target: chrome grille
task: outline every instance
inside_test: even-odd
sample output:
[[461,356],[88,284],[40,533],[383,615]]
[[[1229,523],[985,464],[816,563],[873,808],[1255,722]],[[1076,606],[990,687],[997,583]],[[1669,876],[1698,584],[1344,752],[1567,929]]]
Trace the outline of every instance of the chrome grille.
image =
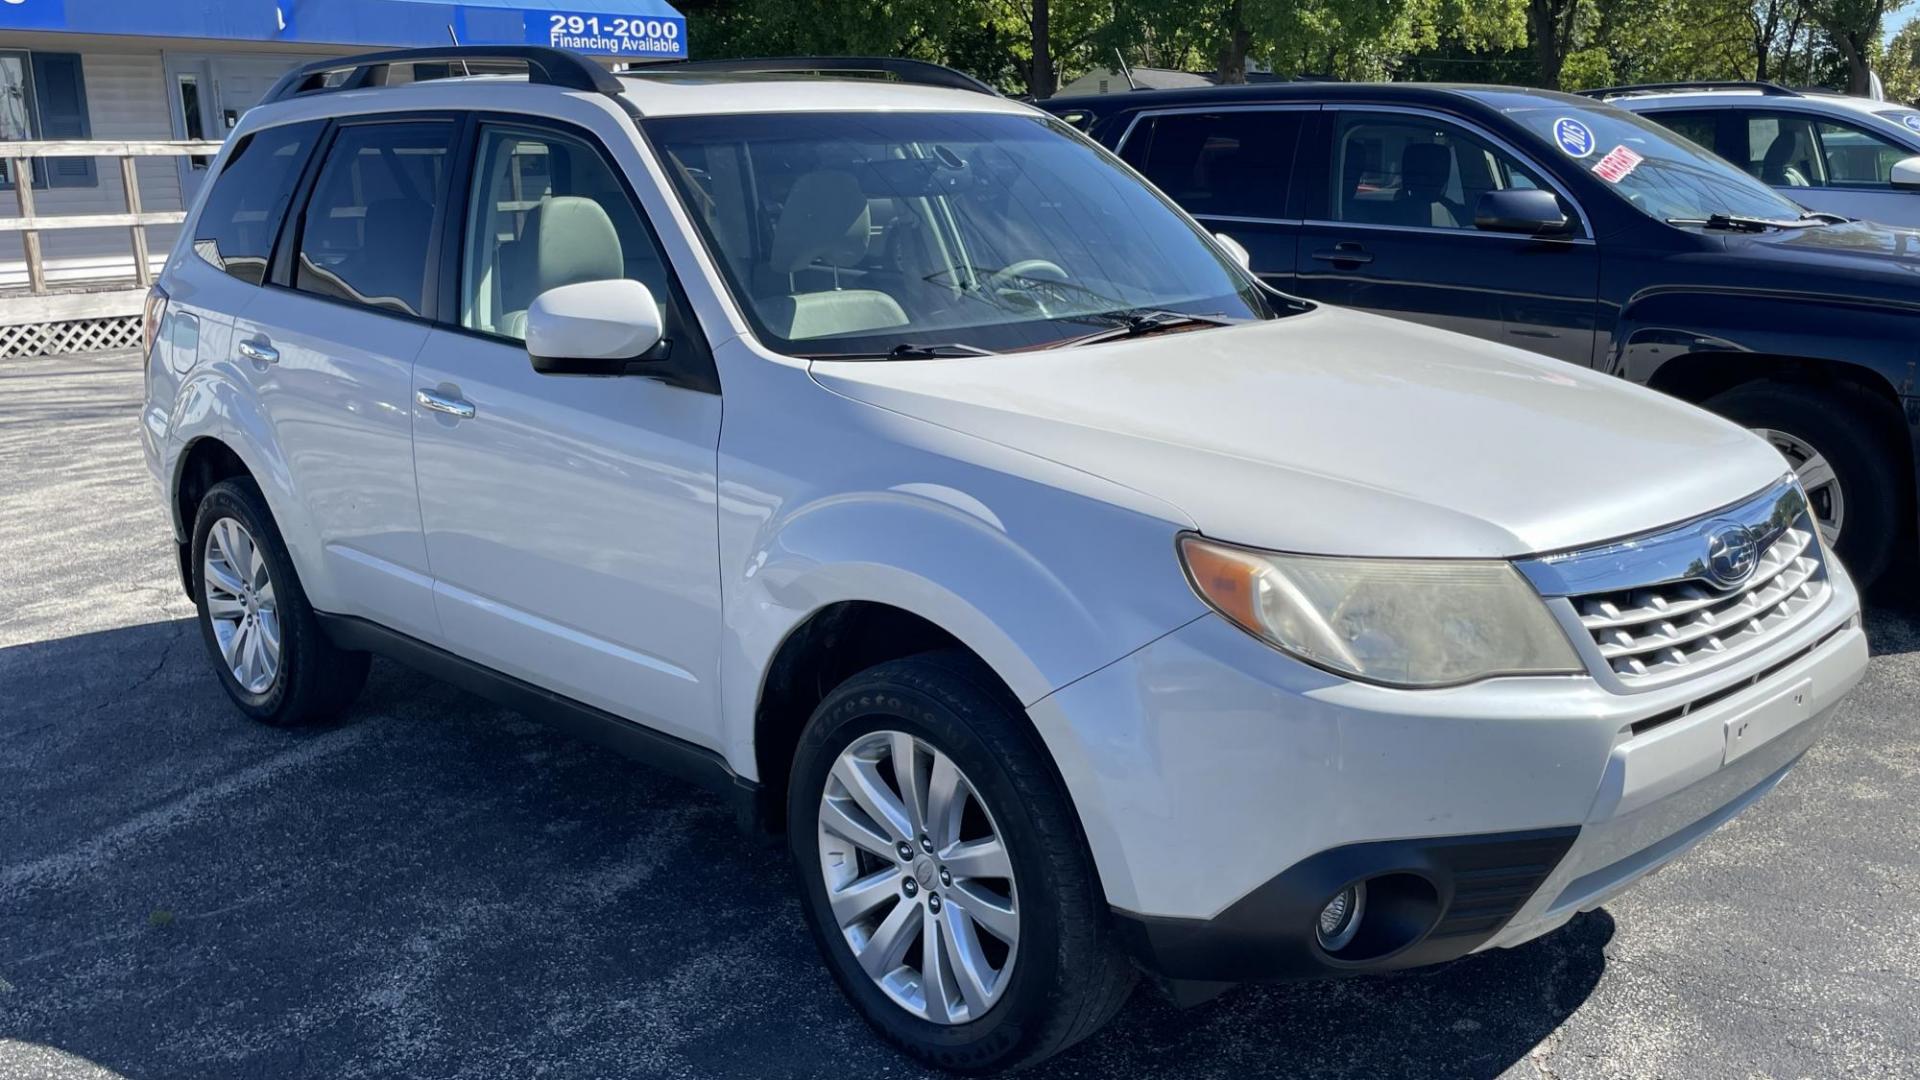
[[1765,550],[1749,583],[1729,593],[1693,579],[1625,592],[1592,594],[1572,598],[1582,626],[1588,631],[1601,656],[1615,673],[1627,679],[1661,674],[1734,649],[1792,623],[1822,595],[1825,581],[1819,550],[1811,527],[1789,527]]
[[[1597,676],[1634,689],[1689,676],[1749,652],[1798,623],[1820,606],[1830,591],[1824,553],[1804,494],[1790,479],[1746,502],[1670,529],[1594,548],[1548,556],[1517,564],[1556,608]],[[1752,540],[1751,572],[1736,582],[1727,582],[1713,553],[1714,541],[1727,533]]]

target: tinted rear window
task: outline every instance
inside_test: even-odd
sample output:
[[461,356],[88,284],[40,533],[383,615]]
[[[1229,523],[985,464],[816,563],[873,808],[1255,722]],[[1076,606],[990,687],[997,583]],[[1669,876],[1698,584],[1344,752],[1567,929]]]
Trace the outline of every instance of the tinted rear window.
[[1287,191],[1302,115],[1299,111],[1252,110],[1166,115],[1145,119],[1125,143],[1124,158],[1192,214],[1201,215],[1268,218],[1286,217]]
[[196,224],[193,249],[205,261],[242,280],[259,285],[265,278],[271,246],[298,177],[324,124],[316,121],[272,128],[256,133],[237,144],[218,177]]
[[432,226],[446,177],[446,164],[455,129],[449,122],[365,123],[344,128],[330,148],[307,205],[301,231],[294,285],[300,290],[402,314],[421,315]]

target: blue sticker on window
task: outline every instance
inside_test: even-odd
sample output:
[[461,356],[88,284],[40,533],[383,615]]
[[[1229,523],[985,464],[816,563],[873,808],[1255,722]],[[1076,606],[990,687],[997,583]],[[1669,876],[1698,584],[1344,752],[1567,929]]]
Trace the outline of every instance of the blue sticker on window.
[[1559,118],[1553,125],[1553,137],[1562,151],[1571,156],[1578,158],[1584,158],[1592,152],[1595,146],[1595,139],[1593,133],[1584,123],[1572,118]]
[[1920,113],[1909,113],[1902,117],[1901,122],[1908,128],[1920,133]]

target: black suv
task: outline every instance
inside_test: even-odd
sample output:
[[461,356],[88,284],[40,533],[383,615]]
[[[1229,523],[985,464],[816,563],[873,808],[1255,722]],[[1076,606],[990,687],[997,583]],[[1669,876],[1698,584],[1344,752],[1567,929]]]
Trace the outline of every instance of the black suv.
[[1041,104],[1114,150],[1202,222],[1245,247],[1256,273],[1282,292],[1430,323],[1608,371],[1700,404],[1764,434],[1793,462],[1817,508],[1823,531],[1864,584],[1911,555],[1920,431],[1920,233],[1809,212],[1739,169],[1658,125],[1588,98],[1508,87],[1301,83],[1068,97]]

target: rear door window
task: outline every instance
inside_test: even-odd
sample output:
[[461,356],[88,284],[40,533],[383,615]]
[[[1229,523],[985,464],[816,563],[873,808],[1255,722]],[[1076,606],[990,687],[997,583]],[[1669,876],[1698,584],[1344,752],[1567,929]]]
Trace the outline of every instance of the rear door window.
[[1288,182],[1305,113],[1297,110],[1231,110],[1227,111],[1162,115],[1144,120],[1129,137],[1123,149],[1125,158],[1175,201],[1196,216],[1275,218],[1287,217]]
[[258,286],[265,279],[271,247],[301,171],[324,125],[316,121],[270,128],[246,137],[234,147],[218,178],[196,223],[192,249],[201,259],[239,279]]
[[1748,172],[1769,185],[1777,187],[1825,186],[1825,170],[1819,154],[1813,119],[1807,116],[1785,113],[1752,113],[1746,119],[1747,148],[1743,159],[1738,159]]
[[422,316],[435,212],[444,199],[449,153],[456,131],[451,121],[408,121],[358,124],[343,128],[328,152],[302,220],[294,284],[301,291],[407,316]]

